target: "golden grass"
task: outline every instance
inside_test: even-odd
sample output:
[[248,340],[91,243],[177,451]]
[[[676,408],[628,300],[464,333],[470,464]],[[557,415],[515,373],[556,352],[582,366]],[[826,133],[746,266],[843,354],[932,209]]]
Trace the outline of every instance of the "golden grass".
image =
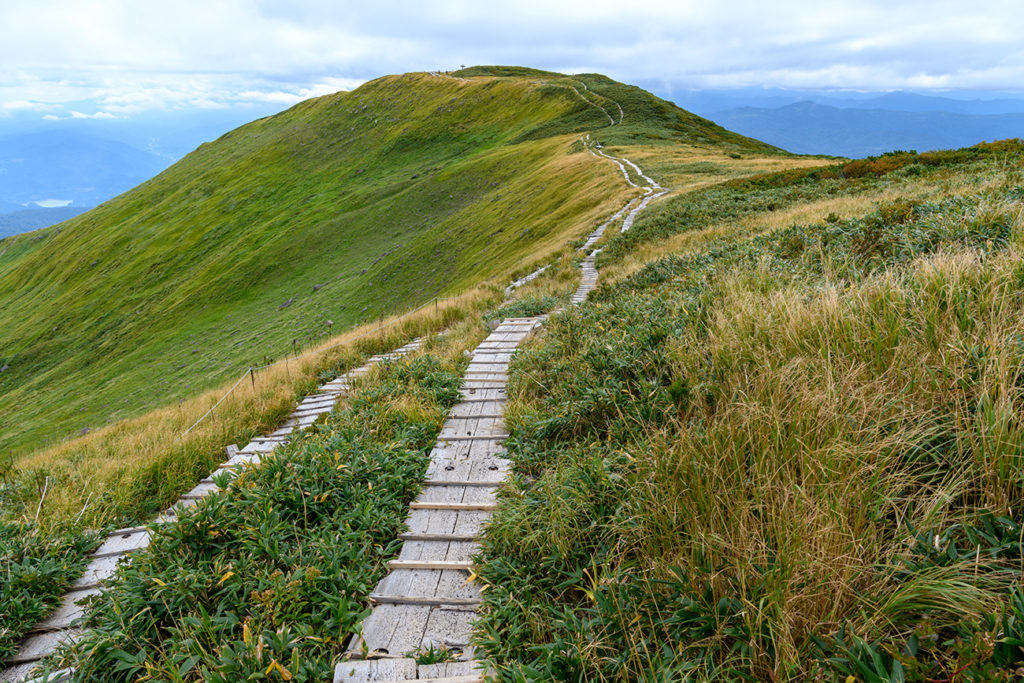
[[[880,204],[902,198],[925,200],[936,198],[952,192],[958,193],[982,190],[999,181],[993,178],[978,178],[961,175],[942,182],[912,178],[899,184],[880,186],[874,191],[856,195],[829,197],[797,204],[780,210],[764,212],[735,221],[715,223],[701,229],[681,233],[660,241],[643,243],[625,257],[601,268],[602,282],[615,282],[636,272],[652,261],[670,254],[691,253],[705,248],[709,243],[730,238],[748,238],[797,225],[819,223],[832,213],[843,219],[848,219],[864,215]],[[658,201],[671,199],[671,195]]]
[[476,316],[499,299],[494,286],[481,286],[454,298],[438,301],[410,314],[355,328],[243,379],[210,415],[185,435],[186,431],[226,394],[233,382],[179,403],[159,408],[139,417],[124,420],[25,457],[14,465],[14,474],[25,481],[48,482],[39,520],[42,525],[61,524],[74,521],[91,526],[143,521],[144,516],[167,505],[225,458],[225,446],[236,442],[243,447],[249,438],[272,430],[294,407],[300,398],[314,389],[321,371],[339,366],[353,367],[369,354],[397,347],[417,336],[432,335],[455,323]]
[[650,176],[666,187],[678,192],[690,191],[730,179],[785,170],[817,167],[833,164],[837,160],[820,157],[780,155],[762,155],[744,154],[738,160],[722,149],[683,145],[632,145],[611,147],[609,153],[619,156],[624,156],[636,163]]
[[[721,296],[704,347],[722,378],[722,397],[704,434],[690,436],[682,423],[660,437],[650,457],[639,459],[649,471],[632,506],[649,525],[635,533],[641,554],[666,567],[711,559],[735,576],[759,575],[758,565],[784,568],[774,580],[771,601],[744,605],[752,633],[763,632],[760,623],[772,622],[773,643],[752,643],[755,653],[774,653],[768,668],[796,666],[808,632],[829,632],[848,619],[870,633],[913,628],[905,619],[925,604],[933,620],[979,618],[996,607],[1007,584],[971,580],[978,567],[953,566],[910,583],[884,579],[885,567],[896,566],[906,550],[907,521],[917,528],[946,529],[981,507],[1005,515],[1021,504],[1017,458],[1024,440],[1017,418],[1023,397],[1016,381],[1020,353],[1012,341],[1024,333],[1018,288],[1021,254],[1015,250],[993,258],[962,250],[920,259],[905,277],[889,272],[852,287],[829,287],[810,296],[804,288],[777,288],[757,274],[741,273],[715,286]],[[929,417],[948,413],[952,400],[960,431],[948,478],[923,487],[902,456],[947,426]],[[680,376],[698,381],[700,342],[678,344],[674,363]],[[970,349],[987,349],[980,377],[971,381]]]

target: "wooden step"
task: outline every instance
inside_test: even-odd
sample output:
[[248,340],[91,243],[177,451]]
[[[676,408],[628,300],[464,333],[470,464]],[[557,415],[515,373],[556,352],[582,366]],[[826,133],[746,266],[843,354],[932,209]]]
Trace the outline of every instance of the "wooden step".
[[[481,675],[474,675],[433,678],[422,678],[414,679],[420,683],[483,683],[484,679]],[[383,681],[380,683],[408,683],[408,681],[398,680],[392,681]]]
[[414,542],[475,542],[478,538],[475,534],[457,534],[423,533],[407,532],[399,535],[399,540]]
[[410,560],[393,560],[388,563],[389,569],[394,570],[406,569],[413,570],[458,570],[471,571],[472,566],[471,562],[448,561]]
[[425,606],[463,606],[476,607],[482,601],[478,598],[462,598],[438,596],[425,597],[394,595],[390,595],[371,593],[369,597],[372,602],[379,604],[408,605]]
[[478,487],[496,487],[501,485],[505,481],[470,481],[448,480],[439,480],[428,480],[424,482],[424,487],[437,486],[455,486]]
[[492,511],[497,509],[497,505],[493,503],[456,503],[434,502],[421,502],[417,501],[410,504],[410,510],[435,510],[458,511]]

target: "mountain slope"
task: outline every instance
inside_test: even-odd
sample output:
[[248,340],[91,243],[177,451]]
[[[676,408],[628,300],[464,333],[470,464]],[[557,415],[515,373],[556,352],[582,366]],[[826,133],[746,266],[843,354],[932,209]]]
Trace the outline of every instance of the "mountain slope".
[[[0,297],[7,303],[0,315],[0,368],[0,447],[24,452],[38,445],[199,391],[327,332],[403,309],[519,267],[527,256],[537,259],[583,231],[634,192],[602,162],[572,146],[579,132],[609,125],[608,115],[555,75],[497,77],[485,71],[471,78],[416,74],[381,78],[353,91],[306,101],[279,115],[255,121],[203,146],[151,181],[63,225],[0,242]],[[629,134],[680,139],[694,138],[703,126],[734,146],[763,151],[766,146],[729,133],[678,109],[672,114],[692,126],[665,130],[640,117],[641,106],[670,107],[637,89],[622,106],[639,120]],[[618,86],[600,76],[585,79],[604,89]]]

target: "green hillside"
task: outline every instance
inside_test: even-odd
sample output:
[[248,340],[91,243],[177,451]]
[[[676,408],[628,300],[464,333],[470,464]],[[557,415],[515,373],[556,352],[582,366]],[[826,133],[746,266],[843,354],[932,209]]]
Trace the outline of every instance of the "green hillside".
[[642,216],[630,232],[611,236],[598,262],[603,285],[583,304],[554,317],[514,359],[509,373],[508,446],[516,468],[486,533],[476,571],[487,588],[476,642],[499,681],[1018,681],[1024,664],[1024,321],[1024,172],[1024,141],[1010,140],[953,151],[899,154],[730,182],[668,199]]
[[[206,389],[269,357],[278,357],[328,332],[394,312],[512,270],[579,235],[628,196],[629,189],[610,167],[571,145],[579,132],[608,126],[605,114],[575,93],[564,76],[537,72],[495,77],[501,71],[481,69],[470,78],[416,74],[380,78],[355,90],[306,101],[279,115],[250,123],[199,149],[158,177],[82,216],[53,228],[0,241],[0,368],[0,452],[20,453]],[[672,116],[693,126],[664,129],[646,110],[665,106],[650,95],[598,77],[585,77],[596,88],[634,94],[623,102],[634,132],[648,125],[651,136],[687,138],[713,125],[675,108]],[[718,129],[713,140],[760,149],[761,145]]]

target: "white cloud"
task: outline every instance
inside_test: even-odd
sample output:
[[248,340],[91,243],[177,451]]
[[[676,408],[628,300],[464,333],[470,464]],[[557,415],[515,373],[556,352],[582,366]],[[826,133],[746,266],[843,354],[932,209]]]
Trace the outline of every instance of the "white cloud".
[[71,111],[71,119],[114,119],[118,117],[108,112],[101,111],[93,114],[87,114],[77,111]]
[[34,101],[22,100],[7,101],[2,105],[4,109],[14,111],[49,111],[53,109],[53,106],[48,104]]
[[459,64],[520,64],[561,71],[598,71],[626,81],[661,78],[697,87],[778,86],[783,87],[879,89],[912,88],[1019,88],[1024,82],[1024,5],[1008,0],[899,0],[864,0],[854,3],[835,0],[738,0],[713,4],[704,0],[653,0],[640,4],[609,0],[569,1],[521,0],[348,3],[325,0],[180,0],[173,3],[111,0],[4,0],[4,21],[0,23],[0,65],[18,65],[0,68],[0,102],[4,111],[31,111],[30,104],[50,113],[90,110],[85,103],[112,115],[125,116],[152,109],[219,108],[273,104],[287,106],[302,99],[353,87],[371,77],[404,71],[458,68]]

